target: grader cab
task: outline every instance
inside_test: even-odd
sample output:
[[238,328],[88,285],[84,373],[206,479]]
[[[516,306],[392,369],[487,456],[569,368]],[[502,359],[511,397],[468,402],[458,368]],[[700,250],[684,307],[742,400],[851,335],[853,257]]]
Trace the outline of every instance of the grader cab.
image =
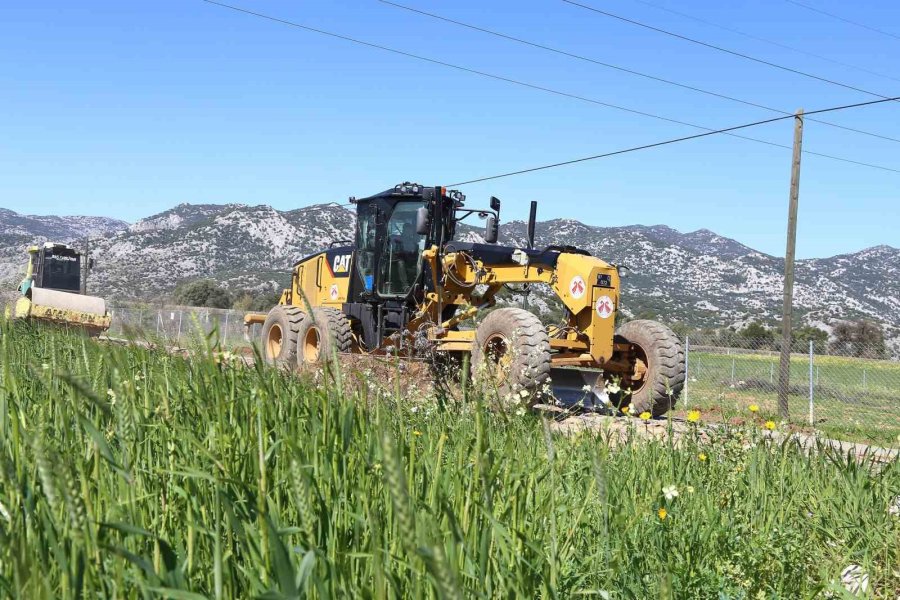
[[[244,325],[261,324],[261,354],[270,362],[292,367],[318,363],[346,353],[369,353],[414,356],[425,348],[431,353],[469,354],[473,378],[492,381],[501,397],[521,397],[532,403],[543,401],[551,390],[556,399],[567,404],[631,406],[632,411],[661,415],[673,406],[684,384],[683,352],[677,338],[666,326],[650,321],[630,321],[616,331],[615,320],[620,301],[620,268],[571,245],[534,249],[534,203],[528,227],[530,240],[524,248],[497,245],[500,201],[492,197],[488,208],[467,208],[465,196],[457,191],[405,182],[374,196],[352,200],[357,216],[355,239],[301,259],[293,267],[290,287],[284,290],[279,303],[267,314],[247,314]],[[503,287],[523,284],[545,284],[559,298],[565,313],[564,322],[546,327],[534,313],[515,307],[494,308]],[[472,216],[485,220],[484,243],[456,240],[459,223]]]

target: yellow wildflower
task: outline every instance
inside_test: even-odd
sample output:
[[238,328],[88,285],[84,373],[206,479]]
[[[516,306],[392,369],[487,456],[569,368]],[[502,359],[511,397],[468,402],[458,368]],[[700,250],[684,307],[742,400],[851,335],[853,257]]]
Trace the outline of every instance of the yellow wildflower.
[[416,436],[421,436],[422,434],[423,433],[417,430],[414,430],[413,433]]
[[698,460],[702,461],[700,462],[705,462],[707,459],[707,455],[704,453],[702,452],[698,454]]
[[645,412],[640,413],[639,418],[644,421],[649,421],[651,418],[651,413],[647,411],[643,411]]
[[759,406],[756,404],[752,404],[748,407],[750,411],[751,412],[755,413],[759,411]]
[[697,423],[700,419],[701,414],[699,410],[690,410],[687,415],[687,421],[693,423]]
[[621,412],[626,415],[629,414],[630,410],[630,408],[629,406],[625,406],[621,408]]
[[668,514],[667,510],[664,507],[660,507],[657,512],[658,517],[660,520],[664,520],[667,518]]
[[776,425],[774,421],[768,420],[770,421],[766,421],[765,426],[766,430],[772,431],[776,429]]

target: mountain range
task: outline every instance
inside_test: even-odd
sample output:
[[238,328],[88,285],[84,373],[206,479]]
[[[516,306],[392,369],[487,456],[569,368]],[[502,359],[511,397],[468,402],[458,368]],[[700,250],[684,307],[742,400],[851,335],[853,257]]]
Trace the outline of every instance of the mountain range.
[[[30,244],[44,240],[73,241],[89,237],[96,266],[90,277],[91,291],[111,299],[158,299],[167,296],[181,281],[210,277],[233,289],[272,290],[287,284],[291,265],[302,257],[334,242],[353,238],[354,214],[338,204],[321,204],[281,212],[265,205],[224,204],[181,205],[131,224],[100,217],[25,216],[0,208],[0,281],[5,289],[14,286],[24,265],[24,249]],[[569,218],[537,223],[535,245],[573,244],[609,261],[630,267],[632,274],[623,285],[623,311],[632,315],[653,313],[667,321],[681,321],[697,327],[741,326],[752,320],[773,323],[780,318],[784,261],[704,229],[684,234],[665,225],[646,226],[594,227]],[[801,260],[796,262],[795,309],[799,321],[827,328],[834,319],[867,318],[882,322],[891,338],[900,337],[900,250],[889,246],[877,246],[852,253],[825,258]],[[511,221],[500,226],[500,244],[525,245],[526,225],[521,221]],[[464,228],[461,237],[480,239],[478,228]]]

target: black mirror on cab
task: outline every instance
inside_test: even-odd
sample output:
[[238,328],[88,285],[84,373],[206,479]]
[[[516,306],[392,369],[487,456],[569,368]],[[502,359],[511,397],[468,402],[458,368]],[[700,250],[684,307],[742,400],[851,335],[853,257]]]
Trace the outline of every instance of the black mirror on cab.
[[491,244],[497,243],[498,237],[498,221],[496,217],[490,214],[486,219],[485,235],[484,236],[485,242]]
[[428,207],[424,207],[424,206],[417,209],[416,218],[416,233],[419,235],[427,235],[430,233],[431,225]]
[[490,208],[494,211],[499,214],[500,209],[501,207],[501,203],[500,199],[497,198],[492,196],[490,199]]

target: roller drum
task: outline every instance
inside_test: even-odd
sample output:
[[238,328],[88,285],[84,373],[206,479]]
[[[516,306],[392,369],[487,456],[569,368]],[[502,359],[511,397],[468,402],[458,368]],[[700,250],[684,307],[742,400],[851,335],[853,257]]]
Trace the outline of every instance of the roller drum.
[[40,288],[31,288],[31,303],[36,306],[49,307],[61,310],[84,313],[102,316],[106,315],[106,304],[103,298]]

